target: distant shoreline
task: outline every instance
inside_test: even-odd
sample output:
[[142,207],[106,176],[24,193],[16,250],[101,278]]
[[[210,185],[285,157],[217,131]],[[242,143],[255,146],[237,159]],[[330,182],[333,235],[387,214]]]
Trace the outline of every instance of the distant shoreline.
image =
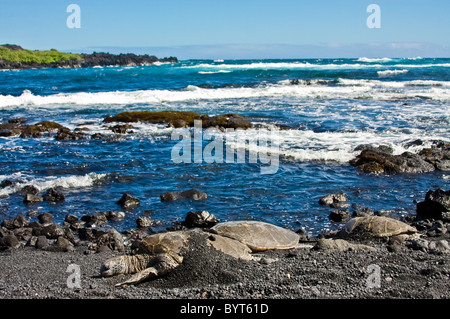
[[[99,66],[99,67],[110,66],[134,66],[151,65],[157,63],[177,63],[180,61],[175,57],[167,57],[160,59],[155,56],[146,54],[144,55],[138,55],[130,53],[117,55],[108,53],[101,53],[95,52],[91,54],[79,54],[63,53],[53,49],[48,51],[34,51],[26,50],[19,46],[15,45],[1,45],[0,48],[2,51],[0,55],[0,69],[32,69],[55,68],[81,68]],[[17,58],[4,58],[9,55]]]

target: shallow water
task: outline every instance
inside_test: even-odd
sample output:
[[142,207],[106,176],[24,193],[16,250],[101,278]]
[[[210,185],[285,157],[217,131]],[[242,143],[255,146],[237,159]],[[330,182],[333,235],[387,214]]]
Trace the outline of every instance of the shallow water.
[[[26,117],[29,125],[44,120],[51,120],[73,129],[84,123],[91,133],[114,134],[101,123],[106,116],[125,111],[152,110],[174,110],[193,111],[210,115],[232,113],[244,115],[259,126],[238,134],[248,138],[255,138],[262,131],[258,127],[274,128],[274,124],[288,125],[293,129],[277,131],[279,166],[275,174],[261,174],[262,162],[250,163],[248,156],[244,163],[173,163],[171,156],[172,147],[178,143],[170,138],[173,129],[160,125],[135,123],[132,134],[127,134],[123,140],[109,141],[103,140],[55,141],[53,137],[38,139],[0,138],[0,181],[7,179],[19,181],[17,188],[0,189],[0,212],[2,219],[33,210],[54,212],[56,221],[62,220],[67,213],[78,215],[102,211],[122,209],[115,203],[126,191],[142,200],[140,207],[127,213],[126,220],[111,225],[120,229],[134,228],[136,218],[144,213],[168,225],[177,220],[183,220],[187,212],[193,210],[208,210],[221,220],[258,219],[297,229],[302,226],[314,234],[325,228],[335,228],[340,226],[329,221],[330,208],[318,205],[318,199],[326,194],[343,191],[348,194],[350,203],[362,204],[376,210],[394,210],[399,214],[415,213],[415,201],[423,200],[427,190],[437,188],[448,189],[450,184],[449,172],[438,172],[416,175],[379,176],[362,174],[347,163],[357,154],[353,149],[360,144],[391,145],[397,155],[407,150],[414,152],[423,146],[408,146],[409,142],[419,139],[450,141],[450,59],[360,59],[328,60],[248,60],[215,62],[211,60],[192,60],[156,66],[71,69],[13,70],[0,72],[0,122],[7,122],[9,118]],[[35,184],[42,192],[51,187],[61,187],[66,196],[66,202],[54,205],[44,203],[27,207],[16,190],[27,184]],[[182,191],[195,188],[208,193],[207,201],[182,201],[161,203],[159,195],[167,191]],[[237,133],[225,133],[225,139]]]

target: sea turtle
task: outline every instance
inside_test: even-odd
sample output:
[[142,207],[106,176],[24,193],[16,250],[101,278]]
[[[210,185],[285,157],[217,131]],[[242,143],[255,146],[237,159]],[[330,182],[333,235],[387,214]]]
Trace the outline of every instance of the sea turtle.
[[196,247],[190,247],[190,239],[195,237],[197,243],[211,246],[227,255],[245,260],[251,260],[255,258],[250,253],[267,250],[291,249],[298,246],[300,236],[294,232],[268,223],[256,221],[234,221],[219,223],[207,231],[203,231],[197,228],[189,230],[160,233],[149,236],[140,241],[137,255],[124,255],[108,259],[101,267],[101,276],[106,277],[124,274],[135,274],[125,282],[117,284],[117,286],[125,284],[136,284],[146,280],[164,275],[174,269],[183,262],[183,258],[186,252]]
[[339,237],[344,238],[358,237],[361,238],[369,238],[373,237],[378,238],[396,236],[404,234],[413,234],[417,232],[417,229],[403,222],[392,218],[380,216],[367,216],[365,217],[355,217],[346,223],[339,233]]

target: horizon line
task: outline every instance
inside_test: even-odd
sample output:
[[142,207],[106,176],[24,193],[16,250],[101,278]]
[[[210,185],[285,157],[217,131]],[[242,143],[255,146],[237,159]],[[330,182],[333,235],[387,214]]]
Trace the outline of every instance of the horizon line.
[[181,60],[200,59],[225,59],[229,60],[256,59],[315,59],[322,58],[326,59],[339,58],[359,58],[363,57],[372,58],[381,58],[385,57],[394,58],[416,57],[431,58],[450,58],[450,46],[419,42],[387,42],[381,43],[376,42],[372,43],[331,43],[309,44],[209,44],[183,45],[151,46],[119,46],[111,45],[89,46],[79,49],[70,49],[70,52],[82,53],[89,52],[97,52],[106,50],[113,54],[127,53],[142,54],[149,54],[161,57],[175,56]]

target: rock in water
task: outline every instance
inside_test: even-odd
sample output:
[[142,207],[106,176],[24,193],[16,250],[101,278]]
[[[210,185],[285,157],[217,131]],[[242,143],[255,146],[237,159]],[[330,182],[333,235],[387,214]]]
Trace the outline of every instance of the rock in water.
[[353,204],[352,207],[354,210],[352,216],[355,217],[363,217],[370,216],[374,215],[374,211],[370,208],[359,204]]
[[203,200],[207,199],[207,194],[195,189],[191,189],[183,192],[167,192],[161,195],[160,196],[162,202],[166,202],[170,201],[181,200],[189,199],[194,200]]
[[20,191],[23,195],[30,194],[34,195],[38,195],[39,194],[39,190],[36,186],[32,185],[25,185]]
[[354,150],[362,150],[360,154],[354,159],[350,161],[351,165],[366,173],[385,174],[418,173],[425,173],[437,170],[450,170],[450,146],[446,143],[437,140],[431,148],[424,148],[417,154],[409,152],[405,152],[399,155],[393,155],[391,151],[381,146],[377,148],[365,145]]
[[348,201],[348,197],[345,193],[341,192],[341,193],[330,194],[323,197],[319,199],[319,204],[324,205],[332,206],[334,207],[338,207],[342,206]]
[[208,117],[203,120],[203,127],[209,127],[224,128],[224,129],[228,128],[239,129],[237,128],[248,129],[253,125],[245,119],[245,117],[235,114],[226,114],[224,115],[219,115]]
[[100,214],[104,215],[108,221],[114,221],[112,222],[123,220],[125,217],[125,213],[121,211],[107,211],[105,212],[101,212]]
[[53,188],[50,188],[44,196],[44,200],[48,202],[53,203],[64,202],[65,200],[65,196],[63,193],[55,191]]
[[247,129],[253,126],[251,122],[250,122],[244,117],[233,113],[213,116],[211,117],[206,114],[201,114],[193,112],[181,111],[174,111],[164,110],[166,111],[153,112],[149,111],[127,112],[123,112],[111,117],[109,116],[103,120],[107,123],[114,122],[122,122],[126,123],[137,122],[145,122],[157,124],[167,124],[173,127],[193,127],[195,119],[201,121],[203,128],[215,127],[221,129],[231,128],[238,129]]
[[124,125],[119,124],[111,127],[110,126],[110,130],[115,133],[118,134],[125,134],[131,132],[133,131],[128,131],[133,128],[133,126],[128,124],[122,124]]
[[184,225],[189,228],[199,227],[202,228],[207,227],[211,227],[218,223],[219,221],[214,215],[206,211],[198,211],[196,212],[188,212],[184,222]]
[[16,183],[17,185],[17,182],[9,180],[5,180],[0,184],[0,188],[4,188],[14,186]]
[[136,223],[138,228],[145,228],[152,227],[154,224],[150,217],[146,216],[140,216],[136,219]]
[[425,148],[421,150],[418,154],[424,159],[435,166],[436,170],[445,171],[450,171],[450,144],[442,141],[433,141],[433,144],[431,148]]
[[450,219],[450,190],[446,191],[440,189],[434,190],[429,190],[426,195],[424,201],[417,203],[417,216],[422,219],[435,219],[446,220]]
[[117,203],[118,204],[119,204],[125,209],[135,208],[136,207],[140,205],[140,200],[137,198],[133,196],[126,193],[122,197]]
[[329,216],[330,220],[334,221],[335,222],[342,222],[346,221],[350,219],[350,213],[348,209],[336,209],[332,211]]
[[64,221],[68,223],[68,224],[72,224],[78,222],[78,217],[72,214],[67,214],[65,217]]
[[77,140],[81,140],[86,138],[86,135],[82,133],[78,132],[73,132],[69,129],[65,127],[59,129],[57,134],[55,137],[56,140],[60,141]]
[[27,118],[21,117],[23,118],[16,118],[10,119],[9,118],[8,123],[13,124],[25,124],[27,122]]
[[84,215],[81,217],[81,221],[85,222],[85,226],[88,227],[98,227],[104,225],[108,223],[108,221],[107,217],[103,214],[99,213],[101,214],[90,214]]
[[26,194],[24,198],[23,203],[28,204],[35,204],[43,201],[43,198],[39,196],[31,194]]

